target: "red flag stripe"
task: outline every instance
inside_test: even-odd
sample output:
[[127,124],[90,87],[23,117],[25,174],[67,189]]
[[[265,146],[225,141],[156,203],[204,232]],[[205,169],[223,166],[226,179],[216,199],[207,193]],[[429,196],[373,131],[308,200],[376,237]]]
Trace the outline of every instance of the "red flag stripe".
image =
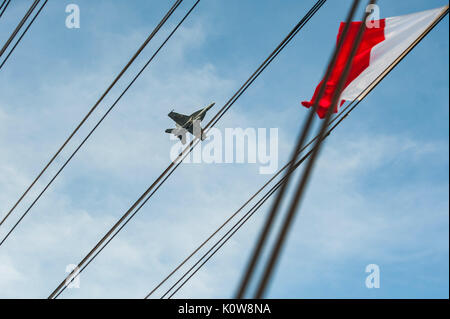
[[[329,80],[326,85],[325,92],[318,105],[317,113],[321,119],[324,117],[327,109],[331,106],[332,99],[336,89],[336,86],[342,74],[353,44],[356,38],[357,34],[362,22],[351,22],[347,37],[344,41],[342,48],[338,55],[337,59]],[[344,85],[344,89],[370,65],[370,54],[373,47],[385,39],[384,35],[385,19],[383,19],[378,21],[378,28],[366,28],[361,42],[354,57],[348,77]],[[317,99],[317,96],[323,83],[323,79],[315,90],[312,100],[302,102],[302,105],[309,108],[313,106]],[[340,26],[337,38],[337,43],[340,39],[346,23],[341,23]],[[338,112],[336,106],[334,112]],[[345,102],[343,99],[341,105]]]
[[[340,97],[340,106],[347,100],[355,100],[375,78],[379,75],[412,43],[444,12],[448,9],[448,5],[440,8],[419,12],[403,16],[388,18],[372,22],[372,27],[366,28],[363,38],[352,64],[349,75],[344,86],[343,91]],[[331,107],[331,101],[336,89],[336,85],[339,79],[342,74],[345,63],[350,53],[350,48],[356,37],[358,29],[362,22],[352,22],[350,26],[348,35],[338,56],[337,62],[334,67],[329,81],[326,84],[325,93],[319,102],[317,112],[320,118],[324,117],[328,108]],[[311,101],[305,101],[301,104],[309,108],[313,106],[316,101],[319,90],[323,84],[323,79],[317,87]],[[345,23],[341,23],[338,35],[338,41],[341,36]],[[338,112],[338,106],[334,105],[334,112]]]

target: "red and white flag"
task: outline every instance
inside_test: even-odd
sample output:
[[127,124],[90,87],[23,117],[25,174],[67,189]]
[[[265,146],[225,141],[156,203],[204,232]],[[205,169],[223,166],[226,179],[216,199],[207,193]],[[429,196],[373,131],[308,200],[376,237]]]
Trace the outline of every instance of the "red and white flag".
[[[387,68],[419,37],[448,9],[448,6],[439,8],[402,16],[388,18],[371,22],[371,27],[367,27],[363,35],[361,43],[354,57],[347,80],[344,84],[344,88],[339,100],[341,105],[347,100],[354,100]],[[337,84],[340,78],[362,22],[351,22],[346,38],[340,51],[330,77],[326,84],[325,92],[320,101],[317,109],[317,113],[321,119],[325,117],[327,109],[331,106],[333,95],[336,89]],[[323,83],[323,79],[317,87],[311,101],[303,101],[302,105],[309,108],[313,106],[316,101],[320,88]],[[340,26],[337,41],[339,41],[345,26],[344,21]],[[336,105],[334,111],[336,114],[339,106]]]

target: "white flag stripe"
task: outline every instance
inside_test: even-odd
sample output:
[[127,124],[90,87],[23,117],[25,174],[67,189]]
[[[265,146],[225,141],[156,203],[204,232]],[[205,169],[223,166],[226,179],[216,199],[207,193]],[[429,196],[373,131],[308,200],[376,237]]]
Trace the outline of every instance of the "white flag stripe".
[[385,20],[385,40],[373,47],[371,51],[370,62],[369,66],[356,78],[346,87],[341,96],[341,100],[354,100],[399,56],[449,7],[447,6],[439,8],[420,12],[402,16],[387,18]]

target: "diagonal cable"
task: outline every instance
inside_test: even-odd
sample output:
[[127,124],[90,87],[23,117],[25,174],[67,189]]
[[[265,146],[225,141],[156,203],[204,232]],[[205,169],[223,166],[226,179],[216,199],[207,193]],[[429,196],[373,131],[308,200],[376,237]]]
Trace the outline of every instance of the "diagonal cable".
[[[238,299],[243,298],[247,289],[252,276],[260,257],[273,223],[277,215],[278,209],[289,184],[290,178],[287,178],[285,183],[283,183],[272,205],[271,209],[253,252],[250,260],[247,266],[236,296]],[[292,156],[293,160],[291,160],[288,170],[285,174],[289,176],[292,172],[295,161],[307,137],[312,125],[317,107],[317,103],[315,103],[308,116],[303,126],[296,145],[295,150]],[[324,79],[323,83],[327,82],[331,75],[332,70],[336,62],[338,53],[343,45],[343,40],[346,36],[349,28],[349,23],[353,17],[354,14],[359,3],[359,0],[354,0],[346,20],[347,22],[346,26],[343,31],[343,35],[331,57]],[[319,102],[325,91],[325,84],[320,87],[320,88],[317,100]]]
[[57,157],[69,142],[91,115],[105,97],[115,85],[131,65],[157,33],[176,9],[180,5],[183,0],[176,0],[175,2],[159,23],[144,42],[135,53],[109,86],[81,121],[74,130],[56,152],[21,196],[5,216],[0,223],[0,227],[1,226],[27,194]]
[[[437,20],[413,43],[396,59],[371,83],[350,103],[345,106],[337,116],[330,122],[330,126],[333,122],[337,121],[325,134],[324,139],[328,137],[341,123],[365,98],[412,50],[448,13],[448,7]],[[273,187],[252,207],[250,211],[245,214],[230,230],[235,229],[225,238],[226,234],[197,261],[178,281],[178,283],[192,271],[220,242],[223,241],[221,245],[214,250],[211,254],[170,296],[169,298],[173,297],[176,292],[180,289],[200,270],[213,255],[217,253],[220,249],[249,219],[279,187],[281,180]],[[273,177],[264,185],[237,211],[229,218],[206,240],[187,258],[179,265],[154,289],[145,297],[147,299],[172,275],[182,266],[201,248],[221,229],[255,197],[260,192],[273,180]],[[305,157],[311,155],[311,150],[300,161],[295,164],[296,169],[305,159]],[[318,138],[318,135],[308,143],[300,152],[302,153],[305,149],[308,146]],[[287,167],[288,163],[275,174],[274,177],[278,175]],[[169,293],[175,286],[174,284],[165,294]]]
[[[199,142],[196,137],[177,157],[161,174],[135,202],[91,250],[83,259],[79,266],[80,271],[84,269],[111,241],[125,226],[156,192],[171,175]],[[268,57],[239,89],[205,127],[205,133],[211,125],[216,123],[247,89],[283,49],[303,27],[322,6],[327,0],[318,0],[311,9],[299,22]],[[72,277],[74,272],[67,276],[65,280],[60,285],[48,298],[53,298],[57,296],[59,290],[65,290],[64,283]],[[94,252],[98,249],[101,249],[96,253]],[[92,256],[91,260],[87,260]]]
[[[113,87],[150,41],[168,19],[183,0],[177,0],[161,21],[134,55],[97,102],[96,103],[58,150],[44,168],[26,190],[19,199],[13,206],[0,223],[0,227],[11,214],[17,206],[27,194],[60,153],[84,123],[90,116],[96,108]],[[10,230],[0,243],[0,247],[28,213],[57,177],[84,144],[119,101],[140,75],[156,55],[155,53],[152,57],[130,83],[100,120],[66,161],[36,198]],[[158,52],[163,47],[161,46]]]
[[[197,0],[194,4],[173,30],[171,32],[155,53],[153,55],[136,76],[124,92],[120,97],[122,96],[140,75],[150,63],[153,59],[164,46],[173,35],[192,12],[201,0]],[[93,256],[93,252],[99,248],[104,241],[105,240],[101,240],[82,261],[79,265],[80,270],[79,273],[81,273],[90,263],[103,249],[107,245],[105,245]],[[61,293],[65,290],[66,286],[62,287],[59,287],[60,291],[56,294],[54,291],[54,296],[49,296],[49,298],[56,298]],[[79,149],[89,136],[82,142],[77,150]],[[118,101],[116,101],[113,105],[108,111],[109,112],[114,106]],[[109,239],[109,241],[105,243],[108,244],[109,242],[117,233]],[[97,125],[97,127],[106,115],[100,120],[100,121]],[[92,255],[93,257],[88,261],[88,260]],[[71,275],[73,274],[69,274],[68,279]],[[106,239],[107,235],[103,238]]]
[[[4,0],[0,8],[0,18],[2,17],[7,8],[11,1],[12,0]],[[3,5],[4,5],[5,5],[4,8]],[[1,8],[3,7],[3,10]]]
[[[310,175],[314,166],[315,161],[320,151],[327,126],[331,118],[334,109],[337,104],[350,70],[352,62],[361,42],[366,26],[365,21],[371,12],[365,12],[362,22],[348,58],[342,74],[337,84],[337,88],[333,96],[331,105],[328,110],[325,118],[320,128],[319,137],[314,145],[313,150],[304,170],[295,192],[294,198],[285,217],[270,255],[265,267],[254,297],[259,299],[263,297],[267,288],[268,283],[272,275],[276,263],[278,259],[290,226],[295,215],[302,196],[305,190]],[[320,94],[315,103],[317,107],[321,98]],[[346,35],[344,30],[341,41],[344,42]],[[370,0],[369,5],[375,4],[377,0]],[[346,27],[349,28],[351,18],[347,23]],[[337,49],[338,55],[341,49]],[[324,86],[327,81],[324,81]]]
[[41,0],[34,0],[34,1],[24,16],[16,27],[15,29],[7,40],[6,42],[0,50],[0,58],[4,53],[8,47],[15,37],[25,23],[28,18],[34,10],[37,5],[40,1]]
[[7,1],[8,0],[3,0],[0,6],[0,10],[1,10]]
[[11,55],[15,49],[22,39],[29,29],[40,13],[45,6],[47,4],[48,0],[45,0],[45,1],[30,22],[12,48],[0,65],[0,70],[1,70],[3,66]]

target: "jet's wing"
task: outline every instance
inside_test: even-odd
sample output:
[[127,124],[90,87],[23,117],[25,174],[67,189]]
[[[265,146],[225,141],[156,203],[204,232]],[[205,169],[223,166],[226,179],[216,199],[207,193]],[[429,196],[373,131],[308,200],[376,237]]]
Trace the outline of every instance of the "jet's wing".
[[198,115],[204,110],[202,109],[200,110],[199,110],[191,114],[190,117],[194,118],[192,119],[197,119],[201,121],[202,121],[204,117],[204,113],[203,112],[199,118]]
[[202,109],[195,112],[190,116],[193,118],[195,118],[201,121],[203,121],[208,110],[214,106],[215,104],[216,103],[211,103],[210,105]]
[[190,134],[194,135],[194,127],[191,125],[189,125],[186,129]]
[[206,111],[205,111],[201,113],[199,118],[197,118],[201,121],[203,121],[204,117],[205,119]]
[[177,113],[172,111],[172,112],[169,113],[168,116],[179,125],[182,126],[189,120],[189,116]]

